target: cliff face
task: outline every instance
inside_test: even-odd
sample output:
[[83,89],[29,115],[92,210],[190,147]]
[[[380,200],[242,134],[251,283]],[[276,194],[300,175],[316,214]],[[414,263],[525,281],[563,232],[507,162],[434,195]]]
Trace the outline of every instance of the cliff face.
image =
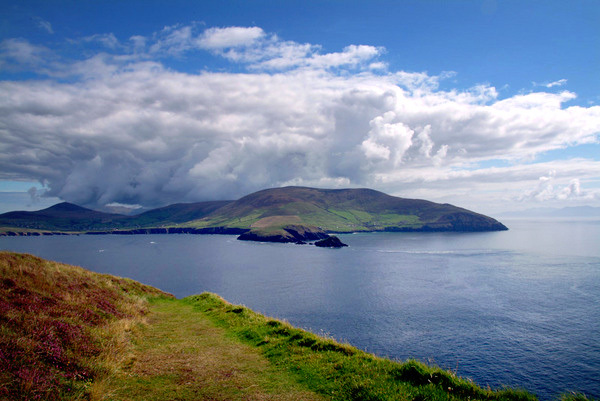
[[343,243],[338,237],[334,236],[330,236],[330,237],[315,242],[314,245],[318,247],[337,248],[347,247],[348,245]]
[[464,212],[458,212],[456,213],[452,213],[442,216],[436,223],[440,225],[440,227],[447,228],[451,231],[498,231],[509,230],[506,226],[492,218],[471,212],[470,213]]
[[425,224],[419,227],[394,226],[390,227],[386,227],[383,231],[396,232],[475,232],[498,231],[505,231],[509,229],[503,224],[492,218],[482,215],[474,213],[469,213],[460,212],[456,213],[444,215],[437,220],[433,222]]

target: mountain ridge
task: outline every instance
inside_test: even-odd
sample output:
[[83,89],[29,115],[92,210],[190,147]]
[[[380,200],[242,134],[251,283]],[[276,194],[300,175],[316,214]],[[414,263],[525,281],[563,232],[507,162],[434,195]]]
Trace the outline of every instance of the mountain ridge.
[[425,200],[400,198],[367,188],[351,189],[322,189],[303,187],[284,187],[263,190],[250,194],[215,211],[204,218],[186,223],[194,227],[208,227],[217,225],[253,229],[264,219],[278,217],[278,224],[272,224],[270,228],[296,224],[319,228],[326,232],[335,233],[362,231],[491,231],[507,229],[503,224],[490,217],[448,204],[440,204]]
[[332,233],[380,231],[487,231],[507,230],[506,226],[492,218],[460,207],[423,200],[396,197],[369,188],[329,189],[292,186],[266,189],[249,194],[235,201],[215,201],[173,204],[131,216],[100,212],[64,202],[36,212],[10,212],[0,215],[0,227],[11,228],[65,232],[77,232],[129,234],[144,233],[250,233],[245,239],[286,242],[321,239]]
[[184,203],[174,204],[159,208],[149,210],[136,215],[127,215],[112,213],[107,213],[90,209],[67,202],[63,202],[37,211],[14,211],[0,214],[0,227],[24,228],[38,230],[63,231],[93,231],[142,228],[152,228],[166,225],[170,226],[179,223],[199,218],[232,201],[206,201],[208,202]]

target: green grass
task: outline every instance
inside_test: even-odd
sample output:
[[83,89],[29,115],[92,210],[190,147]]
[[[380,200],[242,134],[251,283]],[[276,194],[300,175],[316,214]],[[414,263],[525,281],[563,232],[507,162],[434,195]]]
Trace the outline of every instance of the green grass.
[[211,218],[205,218],[184,223],[179,224],[176,226],[197,228],[214,227],[244,228],[249,228],[252,224],[262,218],[264,212],[259,210],[247,215],[238,217],[224,216],[219,215]]
[[536,400],[535,396],[525,391],[510,389],[497,390],[483,389],[472,382],[458,377],[451,372],[437,368],[428,366],[413,360],[401,363],[377,357],[357,349],[349,345],[336,342],[293,327],[287,323],[267,318],[244,307],[230,304],[214,294],[205,293],[201,295],[190,297],[185,300],[201,311],[230,335],[246,344],[259,348],[264,356],[273,364],[295,375],[300,383],[319,394],[338,400]]
[[199,310],[186,301],[161,299],[152,302],[150,307],[151,313],[147,326],[142,329],[135,343],[131,357],[120,371],[108,380],[98,385],[94,392],[103,400],[202,400],[318,400],[322,398],[298,384],[293,375],[283,371],[271,363],[255,348],[235,340],[227,335],[224,329],[218,327],[204,316]]
[[[307,202],[290,202],[267,208],[257,208],[241,209],[240,215],[233,217],[227,214],[216,213],[203,219],[181,224],[181,226],[188,226],[198,228],[222,226],[240,228],[248,228],[262,218],[270,216],[299,216],[302,224],[307,226],[320,227],[329,232],[346,232],[384,230],[389,227],[410,227],[417,228],[423,225],[418,216],[381,211],[380,213],[371,213],[353,206],[340,205],[342,208],[321,206]],[[281,229],[278,225],[275,229]]]
[[423,225],[418,216],[412,215],[404,215],[392,213],[379,213],[375,214],[360,210],[354,209],[340,209],[330,208],[326,210],[322,209],[315,213],[309,214],[302,216],[304,222],[310,225],[322,227],[331,232],[347,232],[364,231],[383,230],[389,227],[418,227]]
[[0,400],[176,400],[321,400],[319,396],[297,383],[292,375],[271,364],[258,350],[234,340],[188,303],[132,280],[90,272],[81,268],[47,261],[30,255],[0,252]]

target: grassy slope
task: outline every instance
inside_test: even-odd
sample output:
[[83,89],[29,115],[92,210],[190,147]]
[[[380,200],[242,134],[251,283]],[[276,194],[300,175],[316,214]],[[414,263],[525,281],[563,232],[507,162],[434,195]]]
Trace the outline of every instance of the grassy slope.
[[328,232],[346,232],[382,230],[401,227],[420,230],[426,224],[442,226],[453,223],[447,217],[462,219],[470,224],[477,221],[487,223],[494,220],[457,207],[420,200],[397,198],[380,192],[366,189],[326,190],[298,187],[288,187],[264,190],[246,196],[221,208],[201,219],[181,224],[198,228],[220,226],[246,228],[251,228],[263,219],[274,216],[282,218],[286,216],[298,223],[308,226],[321,227]]
[[267,199],[251,196],[243,198],[239,201],[225,207],[202,219],[186,223],[185,226],[201,227],[220,226],[246,228],[250,228],[259,221],[272,216],[287,216],[291,219],[288,224],[303,224],[309,226],[323,227],[330,231],[345,232],[380,229],[403,222],[419,227],[422,225],[417,216],[399,216],[394,213],[369,212],[362,210],[362,206],[356,202],[347,201],[342,204],[336,204],[325,198],[305,197],[306,193],[296,194],[275,194],[279,197],[266,196]]
[[0,252],[0,399],[72,399],[88,392],[90,382],[110,373],[119,362],[123,347],[131,330],[147,314],[146,297],[169,296],[156,289],[131,280],[93,273],[77,267],[51,262],[29,255]]
[[127,224],[131,227],[145,227],[168,226],[197,219],[201,218],[232,202],[230,201],[206,201],[208,202],[186,203],[175,204],[164,207],[151,210],[137,215],[127,217]]
[[[507,400],[534,401],[536,397],[526,391],[507,388],[495,390],[481,388],[471,381],[458,377],[452,372],[429,366],[413,360],[397,362],[375,356],[350,346],[294,327],[285,322],[266,317],[240,305],[232,305],[215,294],[204,293],[184,299],[230,335],[242,342],[258,348],[271,363],[295,375],[300,383],[328,399],[337,400],[434,400]],[[568,393],[559,398],[563,401],[595,401],[582,394]]]
[[257,349],[239,342],[227,335],[225,330],[216,326],[188,302],[162,299],[152,302],[148,323],[137,340],[131,358],[119,372],[100,385],[97,392],[104,395],[99,399],[110,400],[170,400],[174,399],[191,400],[205,399],[210,400],[316,400],[323,399],[297,383],[293,375],[282,371],[267,361]]
[[130,280],[90,272],[80,268],[47,261],[30,255],[0,252],[0,400],[68,400],[81,399],[104,400],[240,399],[263,400],[318,400],[322,398],[298,384],[293,376],[271,365],[258,350],[234,340],[190,305],[156,289]]
[[472,382],[455,376],[452,372],[430,367],[415,361],[409,361],[402,363],[376,357],[346,344],[341,344],[333,340],[320,337],[277,320],[267,318],[244,307],[230,304],[214,294],[206,293],[185,299],[231,335],[243,342],[260,349],[270,362],[295,375],[298,381],[317,393],[335,400],[536,400],[535,396],[524,391],[509,389],[495,391],[481,388]]
[[[127,279],[93,273],[80,268],[47,261],[28,255],[0,252],[0,400],[58,399],[129,400],[237,400],[318,400],[536,400],[527,392],[508,389],[496,391],[482,388],[447,371],[427,366],[415,361],[393,362],[293,327],[284,322],[268,318],[241,306],[231,305],[216,295],[207,293],[178,300],[160,291]],[[582,395],[562,397],[571,400],[587,400]]]

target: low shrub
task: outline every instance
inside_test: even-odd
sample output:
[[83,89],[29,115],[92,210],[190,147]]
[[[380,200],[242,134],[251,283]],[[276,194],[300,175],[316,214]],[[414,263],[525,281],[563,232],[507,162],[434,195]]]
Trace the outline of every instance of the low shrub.
[[108,367],[101,362],[109,359],[103,354],[112,340],[108,328],[117,321],[142,317],[146,310],[142,296],[166,296],[162,292],[127,279],[93,273],[77,267],[47,261],[30,255],[0,252],[0,399],[21,400],[37,400],[73,399],[84,397],[91,382],[108,371]]

